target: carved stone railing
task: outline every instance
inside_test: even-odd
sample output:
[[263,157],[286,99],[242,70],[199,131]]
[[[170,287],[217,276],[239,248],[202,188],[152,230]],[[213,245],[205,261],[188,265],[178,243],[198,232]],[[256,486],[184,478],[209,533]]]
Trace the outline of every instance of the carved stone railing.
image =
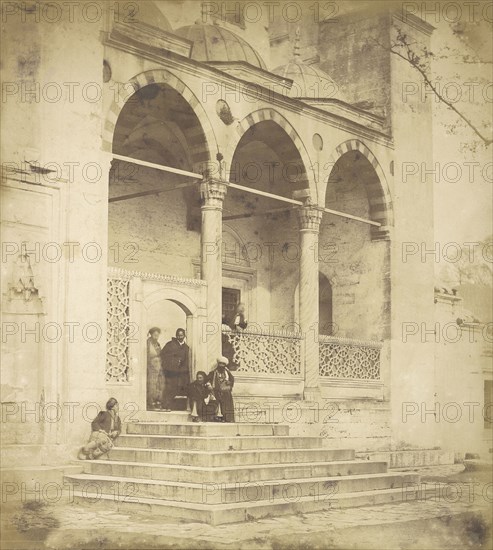
[[125,278],[108,277],[107,282],[107,341],[106,364],[106,382],[111,383],[126,383],[129,379],[129,371],[130,367],[128,345],[130,326],[129,303],[129,279]]
[[235,372],[239,374],[252,374],[262,376],[278,375],[301,377],[301,338],[299,334],[280,331],[263,332],[223,330],[223,336],[231,344],[233,351],[233,361],[238,367]]
[[380,381],[380,358],[382,343],[378,342],[357,340],[327,336],[319,336],[319,373],[321,377],[335,379],[368,380]]

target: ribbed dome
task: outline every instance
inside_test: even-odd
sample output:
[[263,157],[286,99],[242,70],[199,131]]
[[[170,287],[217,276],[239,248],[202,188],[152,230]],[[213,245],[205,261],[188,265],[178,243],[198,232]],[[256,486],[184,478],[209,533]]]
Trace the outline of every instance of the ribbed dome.
[[259,54],[243,39],[232,32],[217,25],[197,23],[193,25],[178,28],[174,33],[193,42],[191,58],[198,61],[243,61],[260,68],[266,69],[266,66]]
[[294,59],[287,64],[274,69],[273,73],[293,81],[293,84],[289,92],[289,97],[297,98],[324,99],[334,98],[344,100],[338,86],[330,77],[327,73],[310,65],[304,63],[298,59]]

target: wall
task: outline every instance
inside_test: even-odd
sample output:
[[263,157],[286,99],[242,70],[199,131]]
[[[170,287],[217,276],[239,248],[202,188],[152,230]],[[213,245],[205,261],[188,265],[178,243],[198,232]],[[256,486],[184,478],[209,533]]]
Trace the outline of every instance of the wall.
[[[393,202],[394,206],[395,226],[393,233],[391,270],[392,286],[392,405],[393,435],[395,444],[402,442],[431,449],[436,443],[435,425],[424,425],[415,417],[403,418],[403,403],[433,402],[434,388],[434,308],[433,299],[434,265],[432,256],[423,256],[420,251],[433,248],[433,185],[429,175],[425,177],[418,171],[412,176],[407,174],[407,166],[432,166],[433,157],[431,114],[431,101],[428,97],[424,102],[418,97],[408,98],[402,93],[407,83],[416,81],[415,70],[407,63],[396,56],[391,56],[392,80],[391,84],[393,132],[395,147]],[[410,18],[407,23],[395,18],[392,33],[394,39],[398,28],[409,34],[409,40],[429,46],[431,27]],[[420,253],[408,254],[409,249],[418,249]]]
[[[194,277],[192,259],[200,260],[200,232],[187,230],[187,209],[182,189],[169,192],[109,203],[108,248],[108,261],[111,266],[186,277]],[[136,193],[143,190],[173,187],[166,179],[166,174],[158,170],[139,167],[134,182],[125,184],[124,189],[114,190],[110,183],[110,196]]]
[[[19,11],[4,26],[2,43],[4,82],[11,82],[15,91],[4,104],[5,112],[2,121],[2,161],[15,163],[30,172],[24,161],[34,161],[54,171],[25,185],[16,181],[9,185],[23,190],[16,196],[23,207],[15,206],[15,223],[22,225],[38,219],[40,208],[43,229],[36,235],[16,234],[14,238],[43,243],[46,238],[63,251],[58,259],[48,259],[43,254],[33,262],[33,271],[47,274],[40,277],[40,291],[44,296],[45,322],[55,323],[63,336],[51,344],[46,337],[42,343],[43,355],[39,366],[43,373],[44,404],[51,403],[62,411],[61,420],[45,426],[44,444],[48,450],[39,460],[44,463],[65,462],[68,452],[89,436],[88,418],[83,414],[85,405],[94,401],[103,407],[109,393],[104,384],[105,332],[106,208],[107,188],[102,175],[109,170],[109,164],[101,153],[98,137],[101,128],[102,46],[98,38],[103,19],[91,23],[77,16],[72,23],[66,14],[53,32],[53,23]],[[51,188],[58,197],[58,207],[46,203],[41,196]],[[81,329],[89,323],[93,330],[84,334]],[[74,416],[67,417],[72,406]],[[72,243],[71,249],[63,243]]]
[[368,108],[377,114],[385,115],[387,129],[391,128],[391,98],[389,92],[391,68],[389,55],[385,49],[388,45],[388,29],[390,21],[389,14],[384,11],[369,9],[346,15],[337,16],[336,21],[321,22],[319,26],[319,41],[320,67],[334,79],[349,102]]
[[487,446],[483,444],[484,429],[484,417],[491,418],[491,405],[484,404],[484,361],[482,356],[485,346],[483,325],[467,326],[457,326],[457,318],[463,317],[463,306],[461,298],[436,292],[435,297],[436,321],[439,328],[436,340],[435,386],[434,398],[432,402],[423,402],[416,413],[425,428],[431,424],[436,428],[436,444],[441,448],[463,453],[469,452],[486,454]]

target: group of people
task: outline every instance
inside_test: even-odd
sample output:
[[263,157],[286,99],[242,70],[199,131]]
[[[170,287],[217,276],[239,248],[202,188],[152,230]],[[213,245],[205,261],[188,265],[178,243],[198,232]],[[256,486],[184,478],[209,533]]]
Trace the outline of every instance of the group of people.
[[206,421],[235,422],[234,409],[234,405],[232,395],[232,391],[234,384],[234,377],[228,366],[229,360],[225,357],[219,357],[215,368],[208,375],[203,371],[197,371],[196,380],[190,384],[188,393],[189,403],[193,422]]
[[[233,400],[231,395],[234,382],[234,377],[231,371],[239,367],[234,360],[234,350],[226,334],[223,333],[222,346],[222,356],[218,358],[216,367],[208,374],[202,370],[197,373],[195,381],[190,384],[190,374],[189,361],[190,349],[186,342],[186,331],[178,327],[174,337],[161,348],[159,341],[161,330],[157,327],[153,327],[149,330],[147,344],[147,406],[149,410],[159,410],[168,411],[180,409],[177,399],[188,399],[193,421],[211,420],[234,422]],[[244,330],[247,326],[244,304],[239,304],[228,326],[232,331]]]
[[158,339],[161,332],[159,328],[154,327],[150,329],[147,343],[148,359],[147,394],[148,409],[170,411],[177,408],[175,404],[176,399],[188,399],[193,421],[210,420],[229,422],[234,422],[234,414],[231,393],[234,383],[234,378],[228,366],[230,360],[226,357],[220,357],[214,370],[207,374],[203,371],[199,371],[194,382],[190,383],[189,358],[189,348],[185,341],[186,334],[183,328],[177,329],[176,335],[161,349]]
[[[235,381],[232,372],[238,366],[233,362],[234,350],[227,337],[223,339],[223,355],[217,359],[215,368],[208,374],[203,371],[197,372],[195,381],[190,384],[189,355],[190,350],[186,342],[186,333],[184,329],[178,328],[173,338],[162,348],[158,340],[162,331],[157,327],[149,329],[147,344],[147,394],[148,408],[170,411],[174,408],[174,400],[178,397],[187,398],[193,422],[208,421],[235,422],[234,407],[232,392]],[[82,447],[77,455],[79,459],[96,459],[105,454],[113,448],[114,442],[121,432],[121,424],[118,401],[113,397],[106,402],[106,410],[99,412],[91,424],[91,435],[87,444]],[[228,326],[233,330],[244,330],[247,326],[244,304],[239,304],[234,316]]]
[[149,410],[163,410],[167,412],[178,408],[175,403],[175,399],[188,399],[193,421],[212,420],[227,422],[234,422],[234,413],[231,394],[234,383],[234,378],[229,367],[229,360],[226,356],[218,358],[216,367],[208,374],[203,371],[197,372],[195,381],[190,384],[189,353],[189,346],[185,343],[186,334],[184,329],[177,329],[176,334],[162,349],[158,341],[161,331],[158,327],[154,327],[149,330],[149,336],[147,342],[148,363],[147,384],[147,404]]
[[189,369],[189,346],[185,343],[186,335],[185,329],[177,328],[175,335],[162,349],[158,341],[161,331],[158,327],[154,327],[149,330],[149,336],[147,342],[147,399],[148,409],[156,409],[168,411],[174,409],[174,401],[177,396],[185,397],[190,380]]
[[[217,366],[207,375],[204,371],[199,371],[196,376],[196,380],[190,384],[187,391],[191,410],[192,421],[196,422],[205,421],[235,422],[234,407],[232,396],[232,391],[234,384],[234,378],[231,372],[227,367],[228,359],[220,356],[217,360]],[[113,397],[106,402],[106,411],[100,411],[91,424],[91,434],[88,442],[79,450],[78,459],[83,460],[100,458],[104,454],[108,453],[114,446],[114,442],[121,433],[122,426],[119,414],[119,405],[117,400]]]

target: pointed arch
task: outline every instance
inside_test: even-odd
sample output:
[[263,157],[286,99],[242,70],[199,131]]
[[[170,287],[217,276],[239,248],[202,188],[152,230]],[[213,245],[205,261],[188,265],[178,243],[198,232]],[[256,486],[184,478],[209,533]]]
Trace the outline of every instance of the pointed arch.
[[[337,146],[329,159],[329,166],[334,167],[339,159],[345,154],[351,151],[358,151],[367,159],[377,174],[378,180],[373,183],[366,184],[366,189],[367,193],[371,219],[380,223],[380,227],[372,227],[372,238],[375,240],[381,239],[386,240],[390,238],[390,230],[394,223],[393,214],[393,207],[388,183],[384,172],[376,157],[364,143],[356,139],[352,139],[344,142]],[[328,180],[325,183],[324,196],[326,196]]]
[[305,146],[301,138],[288,120],[276,110],[271,108],[262,108],[248,115],[237,125],[235,139],[230,141],[225,156],[230,167],[231,166],[235,152],[244,134],[251,128],[260,122],[271,121],[277,124],[287,135],[291,140],[299,155],[304,166],[309,185],[310,198],[313,203],[317,203],[318,196],[316,184],[316,177],[312,162]]
[[140,89],[153,84],[165,84],[179,93],[190,106],[200,123],[200,127],[195,131],[196,135],[189,136],[193,145],[192,154],[192,161],[196,172],[200,166],[203,173],[206,162],[211,162],[218,149],[217,142],[212,126],[204,109],[199,100],[186,84],[175,75],[166,69],[157,69],[143,72],[133,77],[126,83],[118,87],[117,95],[113,101],[106,117],[102,134],[102,146],[104,151],[112,152],[113,137],[118,118],[127,101]]

